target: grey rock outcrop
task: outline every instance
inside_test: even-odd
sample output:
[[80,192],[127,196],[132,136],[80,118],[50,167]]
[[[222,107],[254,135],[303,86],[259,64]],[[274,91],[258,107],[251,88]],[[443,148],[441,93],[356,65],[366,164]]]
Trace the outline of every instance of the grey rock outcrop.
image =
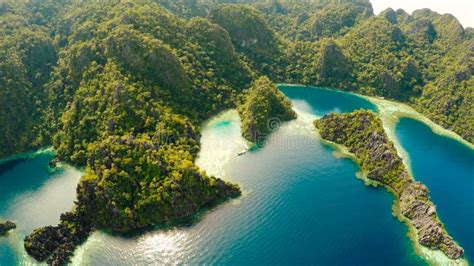
[[400,199],[400,208],[403,215],[411,220],[417,231],[420,244],[435,249],[441,249],[449,258],[456,259],[463,255],[464,250],[456,244],[450,236],[446,233],[441,223],[436,215],[436,208],[433,203],[429,200],[428,191],[426,186],[418,182],[414,182],[405,188],[401,194]]
[[6,235],[8,232],[16,228],[16,224],[10,221],[6,221],[5,223],[0,223],[0,236]]
[[415,182],[406,169],[402,159],[398,154],[393,144],[384,131],[381,120],[373,113],[369,111],[360,110],[347,114],[329,114],[314,123],[319,130],[322,138],[346,146],[350,152],[354,154],[363,171],[367,174],[368,178],[380,182],[386,186],[391,188],[398,198],[401,215],[409,219],[415,229],[420,244],[434,250],[441,250],[448,258],[457,259],[463,256],[464,251],[452,238],[444,228],[436,212],[436,206],[430,201],[428,188],[420,182]]

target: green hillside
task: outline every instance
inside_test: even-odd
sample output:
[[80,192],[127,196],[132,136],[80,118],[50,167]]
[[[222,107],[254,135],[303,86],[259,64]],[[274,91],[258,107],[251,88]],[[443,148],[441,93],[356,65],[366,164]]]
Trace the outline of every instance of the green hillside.
[[[440,125],[457,133],[469,142],[474,142],[474,29],[464,28],[452,15],[441,15],[427,9],[416,11],[411,15],[402,10],[386,10],[376,17],[368,0],[314,0],[301,2],[292,0],[253,1],[181,0],[116,0],[104,1],[44,0],[21,0],[0,2],[0,123],[3,127],[0,136],[0,158],[53,145],[59,159],[84,168],[86,173],[79,186],[77,204],[58,226],[43,228],[28,238],[27,248],[38,260],[64,263],[93,228],[123,232],[194,214],[203,207],[240,194],[238,187],[201,172],[194,163],[199,147],[200,122],[227,108],[239,108],[243,122],[244,136],[250,140],[256,129],[266,134],[268,120],[275,117],[284,122],[295,117],[286,98],[274,87],[273,83],[295,83],[336,88],[405,102]],[[41,245],[56,237],[60,238],[54,246]],[[36,257],[40,252],[48,256]],[[115,219],[104,219],[112,215]]]

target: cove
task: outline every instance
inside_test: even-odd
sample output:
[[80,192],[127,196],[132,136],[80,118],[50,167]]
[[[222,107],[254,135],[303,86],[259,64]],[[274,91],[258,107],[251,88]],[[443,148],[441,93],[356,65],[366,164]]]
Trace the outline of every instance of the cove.
[[23,238],[30,233],[36,228],[41,226],[58,224],[60,214],[73,206],[73,201],[75,198],[75,189],[81,173],[73,168],[66,166],[59,167],[53,171],[48,168],[48,164],[54,157],[53,152],[40,152],[42,153],[28,155],[27,158],[20,158],[5,162],[0,165],[0,220],[12,220],[17,224],[18,228],[4,237],[0,237],[0,265],[30,264],[34,262],[26,253],[23,248]]
[[[320,109],[310,92],[304,96],[296,94],[295,87],[291,87],[292,99],[299,116],[298,120],[287,123],[271,136],[264,148],[239,156],[238,152],[243,149],[245,142],[240,135],[240,122],[236,111],[223,112],[203,125],[200,154],[196,163],[210,174],[238,183],[244,192],[240,198],[223,204],[205,213],[193,224],[154,231],[130,238],[123,238],[97,232],[79,249],[73,264],[79,265],[154,264],[247,264],[251,265],[272,264],[366,265],[392,264],[397,265],[425,265],[424,261],[414,253],[413,247],[407,236],[407,227],[391,215],[392,196],[381,188],[368,187],[354,175],[360,169],[352,160],[334,157],[332,148],[321,144],[311,122],[315,117],[334,110],[347,112],[360,108],[377,109],[373,105],[354,95],[336,94],[324,89],[332,103]],[[345,95],[346,100],[337,101],[337,95]],[[310,89],[316,94],[325,95],[316,89]],[[355,105],[351,99],[361,102]]]
[[[246,145],[240,134],[240,121],[236,111],[228,111],[214,117],[203,125],[200,154],[196,164],[209,173],[239,184],[244,192],[242,196],[201,214],[194,223],[157,230],[126,238],[95,232],[87,242],[76,251],[72,265],[191,264],[303,264],[334,265],[425,265],[424,260],[415,254],[413,246],[407,235],[407,228],[391,214],[392,196],[382,188],[367,187],[355,175],[359,168],[352,160],[334,157],[332,148],[322,144],[312,124],[313,119],[329,112],[348,112],[361,108],[377,111],[377,107],[358,95],[325,89],[283,85],[279,88],[289,96],[298,115],[298,120],[283,124],[270,138],[264,148],[240,156],[236,155]],[[0,265],[31,264],[22,249],[22,238],[37,226],[56,224],[60,213],[69,209],[75,196],[75,189],[80,173],[69,166],[50,172],[46,166],[53,154],[44,154],[28,159],[8,162],[0,165],[0,218],[15,220],[20,227],[13,235],[0,239]],[[455,199],[458,195],[452,195],[441,192],[436,196],[436,184],[433,188],[428,180],[421,179],[430,189],[433,200],[438,206],[438,211],[448,230],[463,246],[469,257],[468,242],[473,235],[469,219],[458,231],[455,216],[442,212],[443,197]],[[414,130],[410,126],[405,134],[398,135],[404,120],[397,126],[397,136],[409,155],[415,178],[429,178],[429,176],[416,173],[416,161],[406,141],[412,141],[415,149],[420,142],[413,139],[430,135],[410,135]],[[467,189],[460,200],[454,200],[450,203],[460,204],[472,197],[472,190]],[[448,152],[440,151],[441,160],[460,162]],[[472,157],[466,157],[462,164],[472,162]],[[455,178],[451,172],[441,178]],[[444,137],[435,135],[436,139],[446,141]],[[470,183],[453,182],[459,186]],[[446,184],[440,180],[440,189]]]
[[395,129],[396,136],[402,147],[408,155],[414,178],[426,184],[430,191],[431,198],[437,206],[437,211],[446,228],[451,235],[465,250],[465,256],[472,263],[474,256],[474,151],[456,140],[435,134],[428,126],[416,120],[409,118],[401,118]]

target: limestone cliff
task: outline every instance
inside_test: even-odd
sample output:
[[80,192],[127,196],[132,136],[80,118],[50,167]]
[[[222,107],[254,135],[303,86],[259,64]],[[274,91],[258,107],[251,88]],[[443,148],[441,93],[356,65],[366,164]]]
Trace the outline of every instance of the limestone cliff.
[[399,203],[401,214],[408,218],[416,231],[419,243],[426,247],[444,252],[449,258],[454,259],[460,258],[465,251],[454,242],[452,238],[443,227],[437,215],[435,206],[430,200],[427,187],[420,183],[414,181],[407,171],[393,144],[384,131],[381,120],[371,111],[359,110],[348,114],[330,114],[315,122],[315,126],[320,130],[321,138],[347,147],[349,151],[355,155],[357,162],[368,178],[379,182],[390,188],[397,196]]

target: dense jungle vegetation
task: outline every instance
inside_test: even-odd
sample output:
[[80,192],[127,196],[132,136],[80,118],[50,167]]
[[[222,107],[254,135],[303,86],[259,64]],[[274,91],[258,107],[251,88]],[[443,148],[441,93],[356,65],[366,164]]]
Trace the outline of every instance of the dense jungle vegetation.
[[[388,9],[376,17],[368,0],[273,0],[251,1],[195,0],[111,0],[105,1],[83,0],[22,0],[0,2],[0,123],[3,129],[0,135],[0,158],[52,145],[59,159],[84,168],[86,174],[81,180],[75,209],[66,214],[58,226],[36,231],[25,245],[32,255],[41,253],[50,255],[36,259],[57,263],[64,263],[93,227],[123,232],[171,219],[190,215],[202,207],[239,194],[238,187],[202,173],[193,163],[199,148],[199,127],[203,120],[226,108],[239,106],[240,111],[248,109],[248,98],[281,97],[272,83],[299,83],[318,86],[327,86],[404,101],[443,126],[454,131],[470,142],[474,142],[474,29],[464,28],[452,15],[441,15],[426,9],[409,14],[401,10]],[[263,108],[269,112],[265,117],[278,117],[279,108]],[[66,236],[74,239],[69,241],[51,241],[55,236]],[[286,120],[294,116],[287,112],[279,119]],[[46,240],[59,245],[43,245]]]
[[282,122],[288,121],[296,118],[296,113],[292,110],[290,100],[280,91],[276,87],[265,75],[256,80],[244,97],[243,103],[239,105],[238,111],[242,121],[241,129],[243,137],[252,142],[261,145],[268,136],[279,128]]
[[[387,9],[375,17],[369,0],[359,0],[324,1],[318,0],[299,1],[283,0],[253,1],[224,1],[239,3],[216,6],[214,2],[223,1],[179,1],[159,0],[160,4],[182,17],[202,16],[220,25],[228,31],[236,49],[252,67],[257,74],[269,76],[273,82],[290,83],[333,87],[405,102],[444,127],[454,131],[469,142],[474,143],[474,77],[474,28],[464,28],[453,15],[446,14],[441,15],[428,9],[417,10],[411,15],[402,10]],[[250,14],[259,18],[249,18]]]

